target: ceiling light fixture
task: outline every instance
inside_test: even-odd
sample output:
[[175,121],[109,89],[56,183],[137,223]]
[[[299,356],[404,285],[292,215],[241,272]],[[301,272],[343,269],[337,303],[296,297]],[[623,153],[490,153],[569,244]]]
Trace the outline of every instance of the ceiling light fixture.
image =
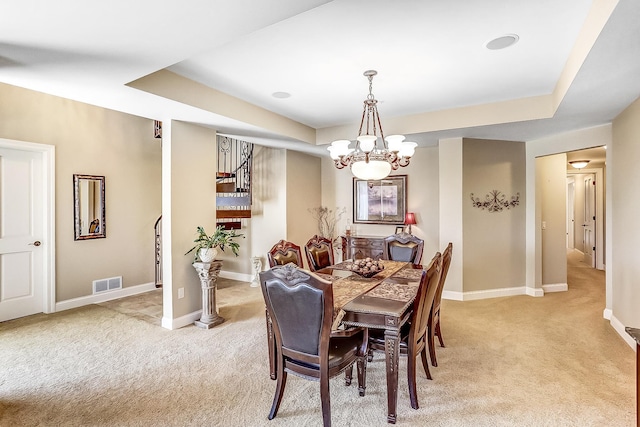
[[279,91],[272,93],[273,98],[284,99],[291,97],[291,94],[287,92]]
[[577,169],[581,169],[587,166],[589,162],[589,160],[576,160],[574,161],[570,161],[569,164],[573,167]]
[[499,50],[504,49],[513,45],[518,42],[519,36],[515,34],[508,34],[501,36],[491,40],[485,43],[485,47],[490,50]]
[[[351,140],[339,140],[332,142],[328,149],[337,169],[342,169],[347,166],[351,167],[352,174],[361,180],[379,180],[388,176],[392,170],[407,166],[415,151],[417,143],[406,141],[404,135],[389,135],[385,139],[377,108],[377,101],[372,92],[372,79],[378,72],[374,70],[369,70],[362,73],[369,79],[369,93],[364,102],[364,108],[357,138],[355,144],[355,148],[349,148]],[[381,141],[379,148],[378,144],[378,131]],[[366,121],[366,127],[363,132]]]

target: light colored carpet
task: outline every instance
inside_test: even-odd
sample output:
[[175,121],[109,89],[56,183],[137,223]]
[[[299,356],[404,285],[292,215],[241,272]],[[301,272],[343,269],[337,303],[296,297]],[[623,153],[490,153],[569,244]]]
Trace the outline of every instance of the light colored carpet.
[[[267,420],[276,382],[269,380],[263,305],[260,289],[237,282],[220,287],[218,294],[219,312],[228,321],[208,331],[191,326],[171,332],[153,324],[153,319],[124,314],[112,308],[96,305],[49,315],[37,315],[0,324],[0,426],[322,426],[318,384],[290,375],[278,416],[272,421]],[[524,296],[465,302],[443,301],[442,325],[446,348],[437,347],[439,367],[432,369],[433,381],[426,380],[423,370],[418,371],[419,410],[410,409],[406,378],[406,360],[401,359],[397,425],[468,426],[635,426],[635,354],[602,317],[604,305],[604,273],[589,269],[575,259],[570,262],[568,292],[549,294],[542,298]],[[383,355],[378,354],[368,366],[366,397],[359,397],[355,384],[346,388],[341,377],[330,382],[333,426],[386,426],[386,385]]]

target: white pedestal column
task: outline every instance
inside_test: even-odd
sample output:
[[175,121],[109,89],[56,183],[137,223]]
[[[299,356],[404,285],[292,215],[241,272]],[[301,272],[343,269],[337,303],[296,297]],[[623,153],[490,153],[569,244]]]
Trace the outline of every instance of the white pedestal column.
[[193,266],[196,270],[200,278],[202,290],[202,314],[200,319],[193,322],[197,327],[209,329],[223,322],[226,320],[218,315],[216,304],[216,291],[217,279],[222,265],[222,261],[213,261],[208,263],[200,262],[193,263]]

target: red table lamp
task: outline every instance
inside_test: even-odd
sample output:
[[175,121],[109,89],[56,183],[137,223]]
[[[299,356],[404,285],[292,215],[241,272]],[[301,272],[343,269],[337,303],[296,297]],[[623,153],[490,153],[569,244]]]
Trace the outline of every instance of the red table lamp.
[[407,214],[406,212],[404,224],[407,225],[408,225],[408,234],[411,234],[411,225],[414,225],[418,223],[416,223],[415,214],[413,213],[408,212]]

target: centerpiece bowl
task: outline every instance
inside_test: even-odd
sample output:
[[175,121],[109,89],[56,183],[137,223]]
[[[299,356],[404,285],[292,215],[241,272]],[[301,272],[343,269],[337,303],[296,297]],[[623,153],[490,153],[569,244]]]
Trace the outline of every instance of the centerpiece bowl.
[[368,257],[367,258],[354,260],[350,266],[350,270],[357,274],[366,278],[370,278],[385,269],[383,265],[379,260],[374,260]]

